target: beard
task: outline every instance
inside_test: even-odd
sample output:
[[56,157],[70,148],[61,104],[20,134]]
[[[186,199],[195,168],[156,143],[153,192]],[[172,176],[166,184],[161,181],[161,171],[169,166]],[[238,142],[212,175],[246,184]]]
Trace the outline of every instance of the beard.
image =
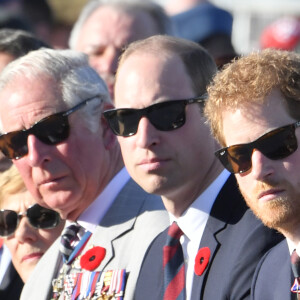
[[[280,182],[258,182],[251,194],[247,193],[247,191],[243,191],[240,189],[243,196],[247,204],[256,216],[268,227],[279,230],[279,231],[284,230],[285,231],[296,225],[294,224],[300,222],[300,190],[298,190],[287,181],[282,181]],[[279,195],[273,199],[265,202],[259,200],[259,194],[271,189],[284,190],[284,195]]]

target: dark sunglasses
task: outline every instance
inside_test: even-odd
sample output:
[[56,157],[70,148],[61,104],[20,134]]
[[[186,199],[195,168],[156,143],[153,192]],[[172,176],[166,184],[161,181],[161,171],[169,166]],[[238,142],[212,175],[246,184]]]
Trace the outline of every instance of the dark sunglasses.
[[186,105],[194,103],[203,103],[207,97],[207,94],[190,99],[178,100],[171,100],[154,104],[142,109],[121,108],[108,110],[103,113],[110,127],[115,135],[126,137],[136,134],[138,127],[141,118],[145,116],[156,129],[163,131],[170,131],[182,127],[186,122],[185,109]]
[[54,114],[44,118],[36,123],[28,129],[19,130],[6,133],[0,136],[0,149],[7,158],[14,159],[18,159],[28,154],[27,140],[29,135],[33,135],[37,137],[40,141],[48,145],[55,145],[60,143],[64,141],[69,137],[70,129],[68,118],[69,115],[74,112],[81,108],[85,105],[91,100],[92,100],[97,96],[93,96],[92,98],[87,99],[70,109],[66,111]]
[[287,157],[296,151],[298,147],[297,138],[295,134],[295,129],[300,126],[300,120],[292,124],[278,128],[267,133],[263,135],[256,140],[250,143],[244,144],[238,144],[223,148],[215,152],[215,154],[227,170],[228,170],[232,173],[243,173],[251,169],[252,165],[252,158],[253,150],[256,149],[260,151],[263,155],[270,159],[275,160],[282,159]]
[[24,212],[18,213],[12,210],[5,210],[7,209],[0,210],[0,236],[5,237],[12,235],[16,230],[22,217],[25,216],[28,218],[29,222],[34,228],[41,229],[48,229],[53,228],[57,226],[61,220],[59,214],[55,211],[45,208],[37,204],[35,204],[30,207]]

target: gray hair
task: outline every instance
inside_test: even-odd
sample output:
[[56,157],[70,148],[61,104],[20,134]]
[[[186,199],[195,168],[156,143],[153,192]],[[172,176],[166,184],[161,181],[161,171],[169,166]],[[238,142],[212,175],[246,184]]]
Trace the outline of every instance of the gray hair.
[[[72,50],[64,50],[43,49],[32,52],[12,62],[4,69],[0,75],[0,92],[15,78],[21,76],[33,80],[41,80],[41,78],[52,78],[57,84],[57,96],[62,98],[62,103],[65,103],[66,108],[69,108],[88,98],[94,98],[99,101],[92,101],[81,110],[85,120],[92,131],[96,131],[99,126],[99,116],[101,116],[101,100],[108,103],[112,103],[106,85],[96,72],[96,71],[89,66],[87,57],[85,54]],[[0,128],[3,132],[3,127],[0,121]]]
[[165,12],[163,8],[159,5],[150,1],[146,2],[145,0],[141,1],[131,0],[112,0],[106,1],[102,0],[92,0],[87,3],[81,12],[79,17],[74,25],[70,35],[69,44],[70,49],[76,49],[76,45],[78,41],[81,29],[87,20],[93,12],[101,6],[111,6],[115,7],[119,10],[126,12],[143,12],[149,15],[154,21],[157,26],[158,30],[157,34],[175,35],[175,29],[172,21]]

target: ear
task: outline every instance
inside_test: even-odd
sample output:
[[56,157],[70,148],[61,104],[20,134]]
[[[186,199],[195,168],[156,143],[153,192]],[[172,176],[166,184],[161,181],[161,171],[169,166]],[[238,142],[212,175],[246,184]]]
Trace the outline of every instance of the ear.
[[[108,123],[102,113],[101,116],[100,120],[101,124],[100,125],[102,129],[102,135],[104,146],[107,150],[111,149],[118,143],[115,135],[110,128]],[[103,111],[114,108],[114,106],[113,105],[108,103],[104,103]]]

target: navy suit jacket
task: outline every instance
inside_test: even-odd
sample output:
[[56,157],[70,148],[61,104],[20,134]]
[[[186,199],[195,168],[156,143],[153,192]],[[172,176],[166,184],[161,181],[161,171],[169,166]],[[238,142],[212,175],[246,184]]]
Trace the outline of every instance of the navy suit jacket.
[[[209,247],[211,253],[208,265],[204,272],[201,276],[194,275],[191,299],[214,300],[233,299],[231,300],[250,299],[250,293],[251,281],[257,264],[262,256],[273,246],[283,239],[282,235],[264,226],[253,214],[247,206],[238,189],[234,176],[230,176],[221,190],[213,206],[200,243],[200,248],[205,247]],[[135,297],[136,300],[159,300],[163,299],[163,283],[162,250],[166,240],[167,230],[165,230],[152,242],[147,251],[138,279]]]
[[253,278],[252,287],[252,294],[251,299],[260,300],[288,300],[297,299],[296,294],[292,293],[290,290],[294,282],[294,278],[291,267],[290,259],[290,255],[288,247],[286,240],[284,240],[269,251],[262,259],[259,263],[256,270]]
[[5,273],[2,281],[0,285],[0,299],[15,300],[19,300],[20,296],[23,286],[23,282],[16,270],[11,262],[8,266],[8,267]]

